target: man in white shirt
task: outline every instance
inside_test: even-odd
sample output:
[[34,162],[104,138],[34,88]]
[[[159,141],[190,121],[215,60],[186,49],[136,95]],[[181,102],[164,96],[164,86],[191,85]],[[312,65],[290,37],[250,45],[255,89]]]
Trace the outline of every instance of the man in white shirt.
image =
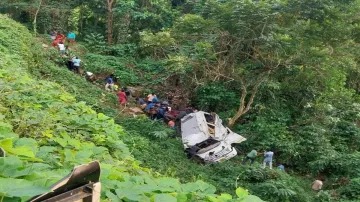
[[323,182],[320,180],[315,180],[312,184],[312,190],[317,191],[321,190],[323,185]]
[[86,76],[89,81],[93,82],[95,79],[95,75],[91,72],[86,71]]
[[59,42],[58,45],[60,52],[61,55],[64,55],[66,50],[65,45],[64,46],[63,42]]

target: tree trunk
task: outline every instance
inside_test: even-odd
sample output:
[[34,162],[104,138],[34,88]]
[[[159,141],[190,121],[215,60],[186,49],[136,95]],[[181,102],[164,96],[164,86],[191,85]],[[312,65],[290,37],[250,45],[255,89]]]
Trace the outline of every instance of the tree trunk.
[[241,86],[242,92],[241,91],[240,105],[237,112],[233,117],[229,119],[228,127],[231,128],[233,127],[235,123],[238,119],[249,111],[253,102],[259,87],[266,79],[270,73],[270,71],[268,71],[262,76],[260,78],[255,84],[250,94],[250,97],[247,103],[246,104],[246,99],[248,95],[247,88],[244,83],[243,79],[240,79]]
[[112,33],[113,31],[112,27],[113,23],[113,13],[112,9],[115,2],[115,0],[107,0],[107,8],[108,12],[107,17],[107,31],[108,45],[110,46],[112,43],[112,37],[113,33]]
[[37,17],[41,7],[42,1],[43,0],[40,0],[39,3],[39,4],[34,17],[33,24],[34,35],[36,38],[37,34]]

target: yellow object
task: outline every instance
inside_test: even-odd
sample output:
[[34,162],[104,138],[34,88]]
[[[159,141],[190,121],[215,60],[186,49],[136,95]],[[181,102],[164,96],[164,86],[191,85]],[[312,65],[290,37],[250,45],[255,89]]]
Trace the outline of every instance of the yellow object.
[[117,86],[119,85],[114,85],[114,87],[113,87],[115,91],[117,91],[119,87]]

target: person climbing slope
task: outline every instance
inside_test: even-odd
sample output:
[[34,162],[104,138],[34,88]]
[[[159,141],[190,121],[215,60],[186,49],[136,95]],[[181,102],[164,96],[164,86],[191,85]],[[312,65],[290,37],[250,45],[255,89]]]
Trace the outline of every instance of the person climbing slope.
[[280,170],[285,172],[285,167],[281,162],[277,168]]
[[95,76],[92,72],[86,71],[85,74],[87,80],[91,82],[94,82],[95,80]]
[[53,29],[50,33],[50,38],[54,41],[56,38],[57,32],[54,30]]
[[67,38],[69,42],[69,44],[74,44],[75,42],[75,40],[76,36],[74,32],[69,32],[67,36]]
[[73,71],[73,58],[69,57],[68,58],[66,65],[70,71]]
[[66,50],[65,46],[63,42],[59,42],[58,45],[59,50],[61,55],[65,55]]
[[124,89],[123,89],[117,93],[117,95],[119,99],[120,104],[122,105],[126,105],[127,101],[127,99],[126,94]]
[[263,168],[266,168],[266,164],[269,164],[270,169],[272,169],[272,161],[274,153],[270,150],[264,153],[266,154],[264,154],[265,158],[263,164]]
[[260,155],[261,153],[258,154],[256,150],[252,150],[252,151],[247,154],[247,155],[243,160],[242,165],[245,165],[246,164],[249,159],[250,161],[250,165],[252,165],[255,160],[256,156]]
[[72,59],[73,65],[73,66],[75,73],[78,73],[79,75],[80,71],[80,64],[81,60],[77,57],[75,57]]
[[112,74],[106,78],[105,81],[106,81],[105,90],[110,91],[112,91],[114,87],[114,85],[113,74]]

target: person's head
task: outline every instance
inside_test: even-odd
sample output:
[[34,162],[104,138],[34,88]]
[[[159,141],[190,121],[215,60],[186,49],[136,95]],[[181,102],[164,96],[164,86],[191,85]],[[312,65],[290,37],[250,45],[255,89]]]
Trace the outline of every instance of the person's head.
[[60,40],[59,44],[63,44],[62,40],[61,42]]
[[136,97],[135,100],[138,101],[139,101],[139,97]]
[[110,74],[109,78],[110,77],[114,77],[115,75],[114,74]]
[[80,58],[76,57],[74,58],[78,59]]

